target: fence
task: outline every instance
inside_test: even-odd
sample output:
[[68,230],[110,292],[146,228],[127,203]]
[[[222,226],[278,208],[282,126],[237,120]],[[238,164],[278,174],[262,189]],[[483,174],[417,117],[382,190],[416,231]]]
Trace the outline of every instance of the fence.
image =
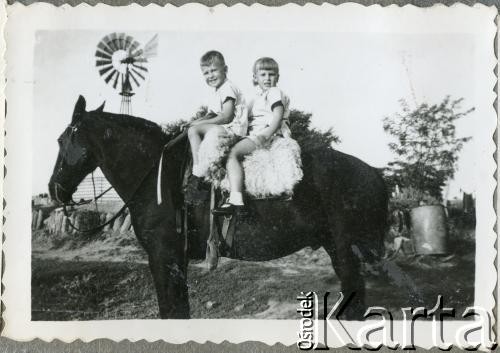
[[[104,176],[94,176],[94,183],[92,183],[92,177],[93,176],[89,175],[81,182],[73,196],[73,200],[77,202],[84,198],[86,200],[94,198],[94,186],[95,188],[95,196],[99,195],[111,186]],[[106,193],[98,200],[99,202],[120,201],[121,199],[113,188]]]

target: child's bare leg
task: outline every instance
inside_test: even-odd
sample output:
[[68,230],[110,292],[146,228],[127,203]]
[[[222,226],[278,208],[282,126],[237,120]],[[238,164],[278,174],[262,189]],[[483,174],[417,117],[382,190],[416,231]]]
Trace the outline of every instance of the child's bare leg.
[[198,152],[203,136],[210,130],[214,128],[224,129],[218,125],[214,124],[198,124],[200,125],[191,126],[188,130],[188,138],[190,143],[192,155],[193,163],[193,175],[200,177],[198,170],[198,165],[199,161],[198,156]]
[[242,195],[244,176],[243,168],[241,162],[244,156],[249,154],[254,151],[257,147],[254,142],[249,139],[243,139],[232,148],[227,161],[226,167],[230,184],[231,190],[229,199],[229,203],[236,205],[243,205],[243,199]]

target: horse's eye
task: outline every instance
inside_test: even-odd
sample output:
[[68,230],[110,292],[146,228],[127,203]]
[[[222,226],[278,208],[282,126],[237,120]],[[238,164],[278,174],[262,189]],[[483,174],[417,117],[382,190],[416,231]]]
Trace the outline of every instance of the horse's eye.
[[62,138],[58,138],[57,141],[59,145],[62,145]]

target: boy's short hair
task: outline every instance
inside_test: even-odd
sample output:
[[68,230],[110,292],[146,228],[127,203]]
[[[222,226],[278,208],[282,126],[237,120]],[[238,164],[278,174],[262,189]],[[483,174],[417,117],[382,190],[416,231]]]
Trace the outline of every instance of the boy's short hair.
[[[268,57],[264,57],[257,59],[255,63],[254,62],[253,71],[254,75],[256,74],[258,70],[270,70],[274,71],[278,76],[279,74],[279,66],[277,62],[272,58]],[[257,81],[254,79],[253,81],[254,85],[257,85]]]
[[214,50],[210,51],[209,51],[202,56],[200,60],[200,66],[208,66],[216,62],[220,63],[223,66],[225,66],[225,60],[223,56],[220,52]]

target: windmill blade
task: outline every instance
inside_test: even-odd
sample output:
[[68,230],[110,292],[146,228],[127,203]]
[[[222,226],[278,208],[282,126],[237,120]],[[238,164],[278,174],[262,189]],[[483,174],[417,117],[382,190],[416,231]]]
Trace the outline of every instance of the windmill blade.
[[113,85],[113,88],[116,89],[119,77],[120,77],[119,73],[118,75],[116,75]]
[[145,80],[145,76],[144,76],[132,67],[131,70],[131,71],[137,75],[143,80]]
[[105,82],[108,83],[109,83],[114,75],[118,73],[118,71],[114,70],[105,78]]
[[112,40],[113,44],[117,49],[115,50],[120,50],[121,48],[119,35],[118,33],[114,33],[114,36]]
[[[108,72],[112,69],[114,69],[112,65],[111,65],[109,66],[108,66],[99,70],[99,74],[102,76]],[[108,81],[105,82],[108,83]],[[116,71],[115,69],[114,71]]]
[[137,79],[135,77],[131,71],[129,71],[129,78],[130,76],[133,80],[136,86],[139,87],[139,83]]
[[98,49],[102,50],[101,51],[106,53],[111,56],[113,53],[113,51],[101,40],[102,41],[98,43]]
[[141,49],[138,50],[131,54],[131,56],[135,58],[136,57],[138,57],[142,55],[143,54],[143,50]]
[[123,50],[125,49],[125,45],[126,41],[125,40],[126,34],[124,33],[120,33],[118,34],[119,48]]
[[139,63],[147,63],[148,61],[145,57],[141,56],[140,57],[134,58],[134,62]]
[[104,60],[96,60],[96,67],[108,65],[111,65],[112,64],[112,60],[111,59],[108,59]]
[[128,50],[128,51],[130,54],[136,50],[140,45],[139,42],[138,42],[134,40],[131,45],[129,49]]
[[114,52],[118,50],[118,49],[115,45],[114,40],[116,37],[116,33],[112,33],[108,35],[107,34],[105,41],[106,45]]
[[143,52],[143,56],[147,59],[157,55],[158,41],[158,34],[155,34],[151,40],[144,46]]
[[128,51],[128,50],[130,47],[133,41],[133,37],[129,36],[126,36],[125,39],[124,47],[123,49]]
[[114,49],[112,50],[117,51],[121,48],[119,48],[118,33],[115,32],[110,35],[110,40],[109,45]]
[[147,68],[136,64],[132,64],[133,66],[134,67],[141,70],[145,72],[148,72],[148,69]]
[[111,56],[106,53],[102,52],[98,50],[97,50],[95,54],[96,57],[100,57],[101,58],[110,60],[111,58]]
[[118,48],[119,49],[123,49],[123,39],[124,33],[117,33],[116,44]]

